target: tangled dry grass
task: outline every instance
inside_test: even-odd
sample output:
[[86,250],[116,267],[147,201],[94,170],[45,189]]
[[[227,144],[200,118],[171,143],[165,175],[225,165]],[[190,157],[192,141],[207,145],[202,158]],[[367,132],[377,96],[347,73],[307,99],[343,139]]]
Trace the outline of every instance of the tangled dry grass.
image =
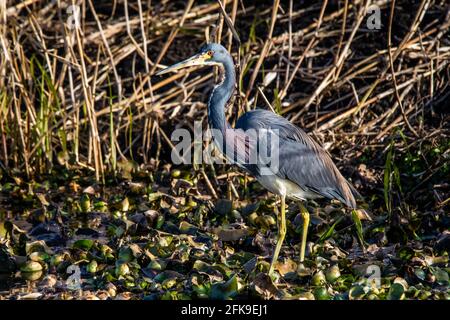
[[[194,120],[205,120],[207,95],[217,75],[207,70],[192,73],[188,69],[161,79],[152,75],[162,67],[191,55],[206,41],[220,42],[230,49],[236,63],[238,82],[233,103],[226,113],[232,123],[244,112],[256,107],[271,108],[308,132],[330,152],[338,165],[364,195],[375,215],[386,218],[385,230],[373,237],[386,244],[429,238],[433,241],[448,241],[448,216],[450,201],[449,156],[450,4],[443,0],[399,1],[278,1],[243,1],[233,0],[211,1],[92,1],[27,1],[1,1],[0,8],[0,180],[2,187],[0,218],[10,220],[16,216],[14,197],[33,193],[29,181],[42,181],[61,174],[67,178],[54,182],[71,190],[75,202],[82,197],[78,187],[67,187],[77,174],[93,177],[86,185],[111,185],[119,181],[150,176],[148,184],[156,183],[177,195],[211,204],[209,199],[231,197],[251,202],[263,194],[255,187],[248,190],[249,180],[238,172],[228,173],[229,167],[180,167],[186,180],[194,181],[195,193],[183,192],[184,185],[177,182],[161,183],[166,173],[178,179],[178,168],[171,167],[170,154],[173,143],[170,139],[171,129],[181,127],[191,129]],[[375,11],[367,11],[374,5],[380,9],[380,28],[372,29],[369,19]],[[445,255],[446,247],[436,255]],[[204,222],[195,220],[200,229]],[[19,193],[11,184],[24,191]]]

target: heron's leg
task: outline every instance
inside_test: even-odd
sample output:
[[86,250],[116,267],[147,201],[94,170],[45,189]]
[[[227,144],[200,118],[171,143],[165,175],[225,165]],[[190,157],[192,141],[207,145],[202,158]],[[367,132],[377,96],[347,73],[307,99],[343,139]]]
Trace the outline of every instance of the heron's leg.
[[285,237],[286,233],[286,229],[285,208],[285,195],[281,195],[281,212],[279,217],[279,221],[278,228],[279,228],[276,246],[272,259],[269,270],[269,276],[272,275],[274,268],[276,261],[277,263],[279,253]]
[[309,213],[305,206],[300,202],[299,201],[300,212],[301,210],[301,215],[303,219],[302,241],[301,243],[300,254],[300,262],[303,262],[304,260],[306,246],[307,236],[310,219]]

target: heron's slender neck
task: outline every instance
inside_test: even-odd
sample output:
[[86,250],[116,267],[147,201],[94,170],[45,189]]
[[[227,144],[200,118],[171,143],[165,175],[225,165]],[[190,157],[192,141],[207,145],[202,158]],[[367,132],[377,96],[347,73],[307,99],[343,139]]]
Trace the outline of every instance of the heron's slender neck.
[[222,79],[214,88],[210,96],[208,106],[208,117],[210,126],[214,129],[218,129],[223,133],[227,127],[228,129],[230,126],[226,119],[225,114],[225,107],[232,95],[234,90],[235,81],[235,74],[233,61],[230,55],[224,62],[220,64],[220,70]]

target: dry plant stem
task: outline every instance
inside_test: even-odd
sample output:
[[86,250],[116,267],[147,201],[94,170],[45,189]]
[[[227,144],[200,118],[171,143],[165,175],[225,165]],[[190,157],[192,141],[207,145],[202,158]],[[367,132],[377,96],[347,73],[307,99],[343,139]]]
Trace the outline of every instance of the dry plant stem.
[[116,82],[117,89],[119,98],[119,101],[122,100],[122,83],[119,75],[115,66],[114,58],[103,30],[101,23],[97,15],[94,7],[92,3],[92,0],[88,0],[89,5],[93,15],[97,23],[101,37],[107,53],[110,60],[114,75]]
[[[137,42],[132,33],[132,28],[128,12],[128,0],[124,0],[124,10],[126,22],[126,27],[128,35],[137,52],[141,58],[145,60],[145,64],[146,72],[148,73],[150,72],[149,65],[154,65],[154,63],[148,58],[147,51],[147,42],[145,34],[145,29],[143,25],[143,18],[141,18],[141,12],[139,21],[141,26],[141,31],[143,38],[143,49],[141,49],[140,44]],[[139,0],[139,4],[140,6],[140,2]],[[142,10],[141,8],[140,11]]]
[[[373,129],[374,126],[378,123],[390,117],[390,115],[394,114],[398,106],[398,101],[396,101],[392,107],[387,110],[380,116],[374,119],[365,125],[361,126],[358,130],[358,132],[362,133],[363,132],[367,132]],[[413,84],[411,84],[405,88],[402,92],[400,96],[401,100],[403,100],[407,95],[413,87]]]
[[[292,32],[292,22],[293,0],[289,0],[289,16],[288,35],[289,35],[288,42],[288,61],[291,61],[292,57],[292,49],[293,45]],[[290,65],[291,64],[287,63],[286,68],[284,85],[286,86],[290,73]]]
[[268,106],[273,113],[276,113],[273,107],[268,100],[265,95],[261,88],[258,85],[257,89],[259,93],[262,97],[267,106]]
[[89,146],[92,146],[94,155],[94,162],[96,178],[99,181],[104,179],[103,172],[104,174],[102,161],[103,161],[97,125],[97,120],[94,107],[93,100],[93,93],[89,84],[88,79],[84,57],[83,46],[80,34],[80,29],[76,27],[74,31],[75,35],[80,59],[80,71],[82,82],[82,86],[89,118],[90,128],[91,133]]
[[160,52],[155,62],[155,64],[152,68],[150,72],[151,75],[155,72],[157,64],[161,61],[162,58],[166,53],[168,49],[178,33],[180,28],[183,26],[188,14],[194,2],[194,0],[188,0],[184,13],[179,22],[177,26],[173,28],[168,38]]
[[[427,0],[422,0],[420,7],[416,14],[415,18],[408,33],[404,38],[393,54],[391,59],[392,63],[396,60],[411,37],[415,32],[420,22],[423,18],[427,5],[426,6]],[[387,66],[381,73],[381,74],[373,84],[371,88],[367,92],[359,105],[364,104],[371,94],[382,80],[386,74],[390,66]],[[359,111],[362,106],[360,106],[355,112]]]
[[[263,62],[267,55],[270,50],[273,43],[272,40],[272,36],[274,28],[276,22],[277,14],[280,2],[280,0],[274,0],[274,3],[272,7],[271,23],[270,25],[268,34],[262,50],[253,72],[250,78],[249,82],[245,96],[245,105],[247,105],[247,102],[257,76],[260,68]],[[248,110],[248,107],[245,108]]]
[[[381,93],[374,97],[367,99],[367,97],[363,100],[357,105],[351,108],[337,116],[329,121],[318,127],[317,131],[329,130],[337,124],[351,116],[360,110],[360,109],[370,105],[394,93],[393,88]],[[401,89],[413,83],[419,83],[422,79],[430,76],[441,70],[444,65],[442,65],[440,69],[426,72],[419,75],[415,78],[410,79],[399,85],[398,84],[398,89]],[[367,93],[371,93],[374,89],[375,85],[372,86]]]
[[299,69],[301,64],[306,56],[308,52],[313,46],[313,45],[316,41],[317,36],[322,22],[323,21],[323,17],[328,1],[329,0],[324,0],[321,9],[320,13],[319,18],[316,24],[316,31],[313,38],[311,38],[302,55],[298,61],[284,88],[280,91],[279,96],[280,101],[281,101],[285,98],[288,89],[296,74]]
[[[216,25],[215,31],[214,34],[214,42],[221,43],[222,41],[222,36],[224,21],[224,15],[221,13],[220,12],[218,18],[219,22]],[[215,68],[215,73],[216,75],[215,78],[217,82],[218,74],[218,68]],[[226,0],[225,0],[224,0],[225,6],[227,2]]]
[[[377,100],[373,98],[368,100],[370,96],[375,90],[377,86],[381,83],[390,67],[391,66],[386,66],[380,74],[378,78],[373,82],[372,86],[368,89],[363,97],[356,107],[354,107],[338,116],[326,123],[322,125],[318,128],[318,131],[326,130],[332,127],[335,123],[339,122],[360,111],[364,107],[371,104],[372,102]],[[426,0],[423,0],[417,12],[413,23],[412,24],[408,33],[394,52],[392,59],[388,59],[393,63],[402,51],[404,47],[407,47],[408,42],[416,31],[418,26],[423,18],[425,12],[428,5]],[[390,53],[388,51],[388,56]],[[397,90],[400,88],[398,86]]]
[[[238,6],[238,1],[240,0],[233,0],[233,5],[231,15],[231,22],[234,29],[234,23],[235,23]],[[228,42],[228,46],[227,48],[230,53],[231,51],[232,41],[233,37],[237,37],[233,34],[235,33],[230,29],[229,31]],[[235,31],[236,35],[238,35],[236,29]],[[240,44],[240,39],[239,42]],[[238,63],[239,65],[239,60]]]
[[[226,11],[224,6],[220,0],[216,0],[218,3],[225,22],[230,29],[233,36],[239,45],[241,42],[241,41],[237,32],[235,28],[234,27],[234,20],[230,19]],[[226,3],[226,0],[224,0],[224,3]],[[233,8],[235,7],[234,5]]]
[[200,170],[200,172],[204,179],[208,188],[214,199],[218,199],[217,193],[216,192],[207,175],[205,172],[203,166]]
[[[24,152],[23,155],[25,166],[26,174],[29,179],[31,176],[31,167],[30,169],[29,161],[28,152]],[[19,125],[22,121],[20,111],[16,102],[17,101],[15,95],[14,96],[14,100],[16,100],[14,104],[14,109],[15,115],[18,123]],[[20,142],[22,146],[23,150],[27,150],[23,131],[22,126],[18,125],[19,129]]]
[[[349,49],[354,37],[362,22],[365,17],[370,1],[366,1],[365,5],[362,5],[358,13],[358,19],[353,27],[352,32],[338,59],[337,60],[336,65],[332,68],[324,79],[311,96],[308,101],[305,105],[291,120],[293,123],[303,113],[307,111],[311,105],[328,86],[330,84],[333,82],[333,77],[341,67],[347,55]],[[323,17],[323,13],[322,11],[320,19],[324,18]],[[318,24],[318,28],[321,26]]]
[[[171,61],[171,53],[190,55],[195,47],[174,47],[175,39],[204,43],[204,29],[222,19],[225,29],[218,39],[230,49],[238,66],[239,90],[234,102],[235,106],[226,111],[231,123],[244,108],[262,107],[269,109],[276,105],[282,115],[313,131],[327,148],[356,150],[367,138],[374,142],[372,148],[381,148],[386,141],[385,137],[396,127],[403,127],[413,134],[424,134],[429,130],[426,115],[433,111],[433,119],[442,115],[429,106],[440,106],[447,97],[448,84],[450,8],[436,2],[422,0],[417,3],[415,12],[402,12],[409,20],[395,20],[399,13],[399,2],[373,1],[386,13],[396,5],[395,12],[390,12],[389,41],[373,32],[368,37],[389,42],[385,48],[362,52],[358,50],[368,34],[360,31],[367,15],[356,29],[368,0],[342,1],[335,11],[330,11],[326,1],[299,5],[292,0],[253,5],[239,0],[194,2],[189,10],[184,6],[172,6],[170,1],[115,1],[107,6],[116,13],[110,17],[103,16],[96,1],[62,2],[25,1],[8,6],[0,0],[0,168],[17,168],[30,177],[50,170],[63,153],[75,161],[59,163],[69,168],[73,166],[95,171],[101,181],[104,169],[111,169],[111,158],[115,148],[118,156],[125,159],[124,150],[130,150],[139,162],[158,166],[163,149],[171,149],[161,129],[170,136],[166,125],[187,126],[186,119],[204,119],[206,115],[206,95],[213,81],[211,73],[190,74],[190,69],[162,78],[151,77],[152,68],[160,68],[155,59],[161,54],[165,63]],[[258,23],[268,21],[267,34],[256,32],[252,40],[239,47],[233,29],[242,37],[251,24],[243,18],[259,12]],[[81,24],[77,31],[68,22],[67,6],[73,4],[81,7]],[[158,44],[166,42],[172,31],[177,34],[168,49],[161,50]],[[397,41],[399,34],[393,26],[394,22],[406,28],[406,33]],[[122,99],[116,98],[119,84]],[[247,80],[253,77],[253,86],[248,86]],[[216,179],[209,176],[217,191]],[[273,31],[277,25],[286,29]],[[422,121],[412,121],[420,114]],[[124,147],[121,142],[122,135],[127,143]],[[207,182],[201,179],[207,191]],[[119,13],[120,4],[125,11]],[[326,136],[319,133],[329,131]]]
[[391,51],[392,26],[392,24],[395,8],[395,0],[392,0],[391,5],[388,32],[388,43],[389,63],[393,82],[395,90],[395,96],[397,100],[399,107],[400,107],[403,118],[409,129],[417,138],[419,136],[409,122],[405,114],[405,112],[403,106],[402,100],[398,92],[398,87],[394,68],[392,52]]
[[342,24],[341,32],[337,50],[335,57],[334,63],[337,68],[335,72],[334,73],[334,78],[333,82],[335,82],[339,77],[339,75],[342,69],[343,64],[342,62],[340,66],[338,66],[338,62],[340,55],[343,42],[345,34],[347,23],[348,6],[349,6],[348,0],[345,0],[344,7],[343,19]]
[[[141,0],[138,0],[139,16],[140,25],[142,38],[143,40],[143,47],[145,63],[145,68],[147,75],[150,71],[149,66],[149,63],[150,59],[148,58],[147,49],[147,39],[146,32],[144,24],[144,20],[143,16]],[[151,86],[150,81],[149,79],[149,87]]]

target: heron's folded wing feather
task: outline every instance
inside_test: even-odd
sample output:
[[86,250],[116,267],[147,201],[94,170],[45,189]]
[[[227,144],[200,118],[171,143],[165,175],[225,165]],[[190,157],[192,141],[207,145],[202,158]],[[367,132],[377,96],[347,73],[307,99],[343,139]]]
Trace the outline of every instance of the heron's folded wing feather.
[[277,175],[282,178],[294,182],[304,189],[309,190],[328,198],[338,200],[350,207],[355,208],[356,204],[354,196],[357,196],[357,192],[340,173],[332,161],[328,153],[302,130],[284,118],[270,111],[258,109],[243,115],[237,122],[236,127],[244,130],[265,128],[275,131],[279,136],[279,162]]
[[296,183],[304,189],[314,192],[330,199],[336,199],[351,207],[355,207],[355,201],[348,183],[339,172],[329,157],[324,151],[313,148],[311,146],[292,141],[284,141],[280,142],[279,155],[279,169],[276,174],[283,179],[287,179]]

